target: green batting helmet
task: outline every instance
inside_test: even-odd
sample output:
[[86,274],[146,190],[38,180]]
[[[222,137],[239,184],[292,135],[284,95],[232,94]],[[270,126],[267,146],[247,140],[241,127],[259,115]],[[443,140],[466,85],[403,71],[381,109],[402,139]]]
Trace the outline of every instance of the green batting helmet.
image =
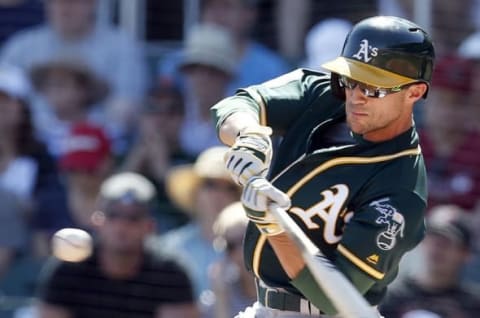
[[393,88],[416,82],[423,82],[429,85],[432,75],[434,59],[434,48],[430,37],[422,28],[410,21],[398,17],[388,16],[377,16],[360,21],[355,25],[347,36],[342,51],[341,56],[322,65],[326,69],[332,72],[332,89],[334,93],[344,94],[338,83],[338,76],[342,75],[378,88]]

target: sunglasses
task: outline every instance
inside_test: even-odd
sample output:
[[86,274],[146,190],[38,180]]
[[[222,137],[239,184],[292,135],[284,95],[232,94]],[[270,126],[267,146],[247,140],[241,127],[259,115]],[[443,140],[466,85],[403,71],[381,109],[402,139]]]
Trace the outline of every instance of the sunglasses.
[[382,98],[390,94],[399,92],[410,84],[408,84],[391,88],[382,88],[376,87],[354,80],[342,75],[339,78],[339,83],[340,87],[354,90],[353,89],[358,86],[361,91],[365,96],[369,97],[378,98]]
[[122,220],[127,221],[130,223],[137,223],[143,220],[147,217],[143,214],[133,214],[114,212],[112,212],[114,211],[106,213],[106,215],[107,219],[112,220]]

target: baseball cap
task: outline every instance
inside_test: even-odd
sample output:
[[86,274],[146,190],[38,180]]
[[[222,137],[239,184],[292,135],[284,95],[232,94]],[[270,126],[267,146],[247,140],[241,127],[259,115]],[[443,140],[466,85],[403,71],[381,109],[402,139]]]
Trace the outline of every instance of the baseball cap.
[[19,99],[26,100],[29,96],[31,92],[31,86],[27,76],[24,71],[19,68],[13,66],[7,65],[2,65],[0,68],[0,91],[12,97]]
[[100,199],[108,204],[117,203],[128,205],[145,205],[147,206],[151,204],[156,194],[155,186],[147,178],[140,174],[132,172],[123,172],[112,175],[102,183],[100,190]]
[[232,35],[225,28],[211,24],[200,24],[193,27],[186,40],[183,55],[183,60],[180,66],[185,71],[189,66],[198,65],[203,65],[212,67],[231,75],[235,73],[237,66],[237,53],[235,49],[235,44]]
[[438,88],[443,88],[455,91],[461,93],[467,93],[472,90],[473,70],[474,69],[473,60],[456,55],[448,55],[450,56],[445,56],[439,59],[434,70],[432,80],[432,86]]
[[469,248],[471,244],[471,232],[465,217],[465,212],[455,205],[442,205],[434,208],[430,211],[430,215],[427,222],[427,233],[440,235],[458,243],[465,247]]
[[66,137],[62,146],[63,153],[59,159],[59,163],[62,170],[82,170],[93,171],[97,169],[103,161],[111,155],[111,145],[110,141],[102,128],[89,123],[80,123],[71,128],[70,134]]

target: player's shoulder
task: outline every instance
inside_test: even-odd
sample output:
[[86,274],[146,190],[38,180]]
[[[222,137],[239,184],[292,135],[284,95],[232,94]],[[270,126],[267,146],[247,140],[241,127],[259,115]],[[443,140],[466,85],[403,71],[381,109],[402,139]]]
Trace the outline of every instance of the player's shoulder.
[[313,89],[318,86],[328,87],[330,83],[330,74],[310,69],[302,68],[298,68],[286,73],[285,73],[262,84],[262,86],[269,88],[273,88],[285,86],[291,83],[296,83],[302,88],[307,90],[309,89]]

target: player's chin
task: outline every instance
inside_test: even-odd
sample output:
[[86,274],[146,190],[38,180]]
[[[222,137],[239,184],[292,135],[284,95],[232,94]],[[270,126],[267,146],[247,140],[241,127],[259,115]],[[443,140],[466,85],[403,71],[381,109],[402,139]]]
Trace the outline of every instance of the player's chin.
[[356,134],[362,135],[367,132],[368,132],[367,126],[359,120],[354,118],[355,119],[349,119],[351,118],[347,117],[347,123],[351,131]]

